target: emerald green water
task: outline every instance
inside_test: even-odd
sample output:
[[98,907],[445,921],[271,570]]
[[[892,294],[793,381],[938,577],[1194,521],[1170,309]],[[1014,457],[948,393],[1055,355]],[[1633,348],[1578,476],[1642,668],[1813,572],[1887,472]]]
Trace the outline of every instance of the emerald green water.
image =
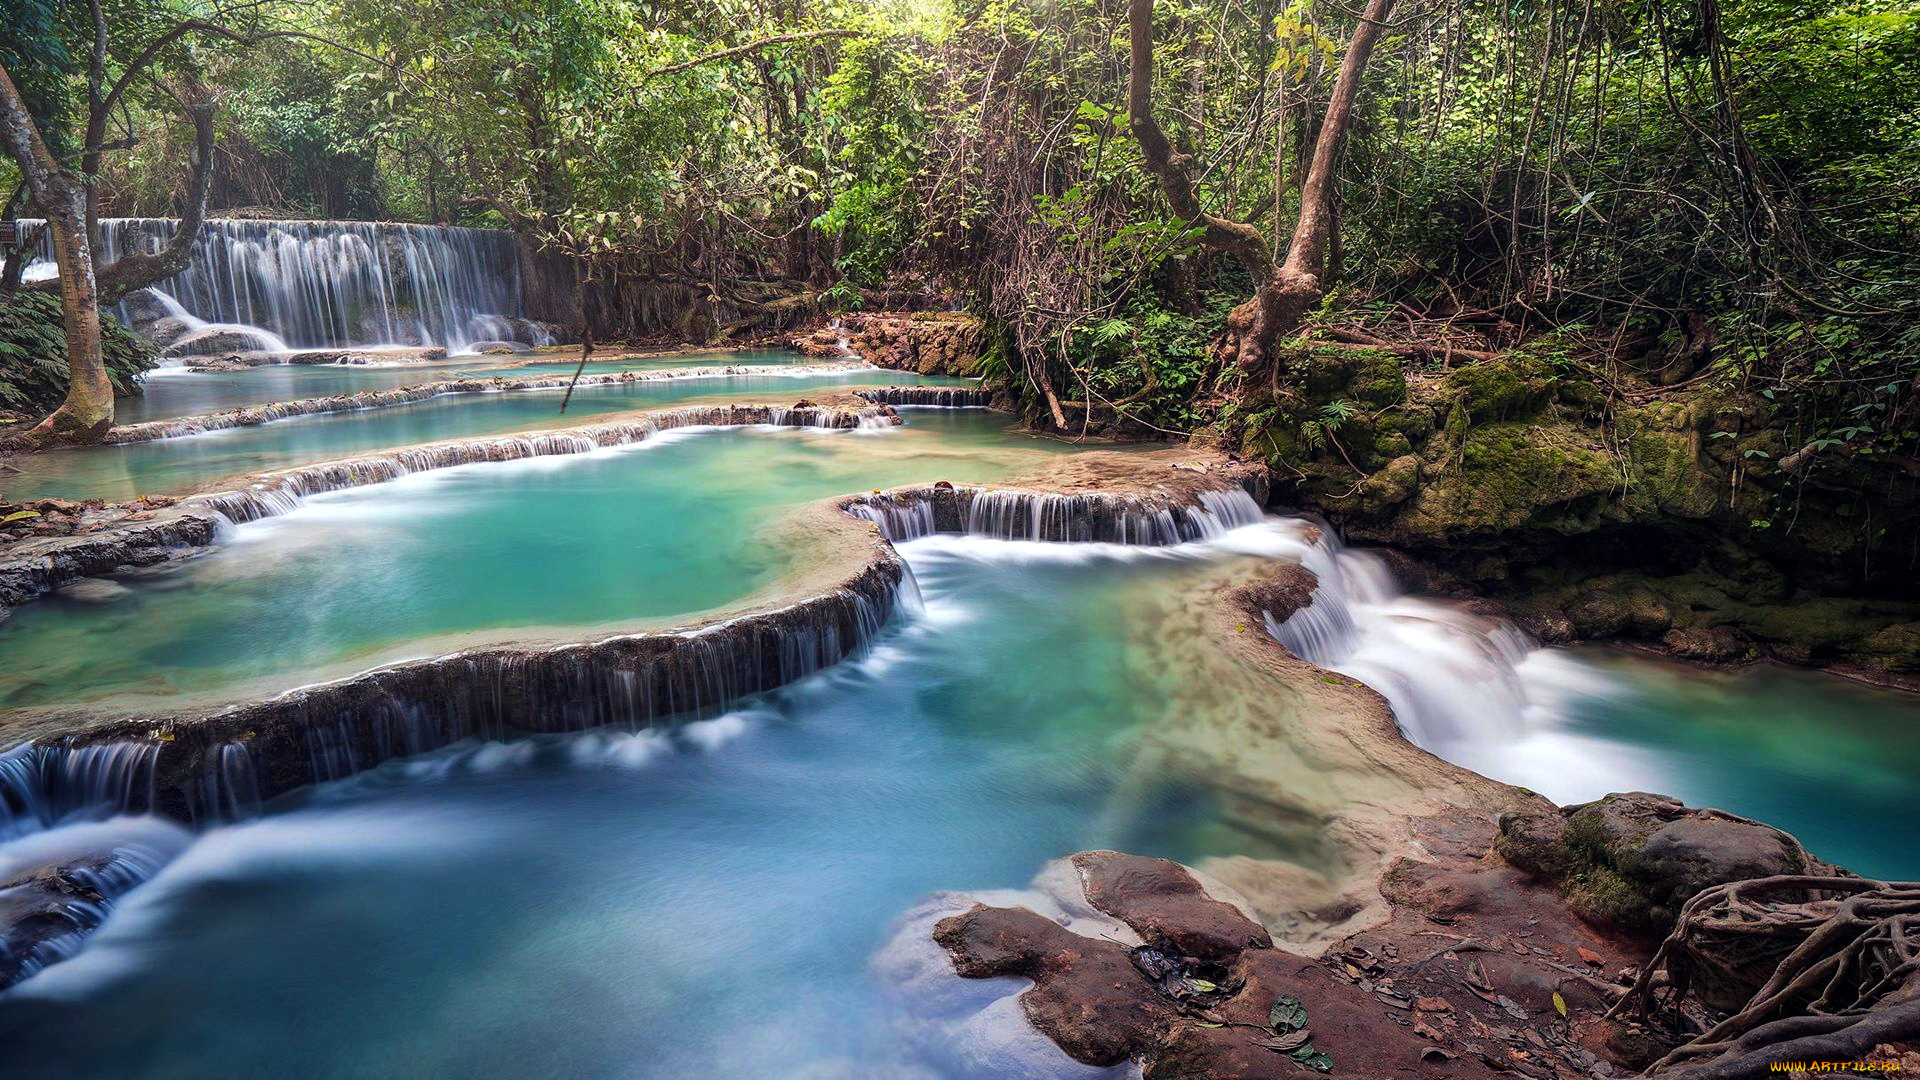
[[1906,814],[1920,773],[1920,696],[1861,685],[1810,671],[1770,665],[1711,672],[1604,648],[1541,651],[1522,664],[1521,673],[1536,704],[1526,738],[1516,745],[1485,747],[1462,762],[1498,778],[1530,786],[1562,803],[1589,800],[1611,791],[1638,789],[1675,795],[1694,805],[1714,806],[1786,829],[1817,855],[1866,875],[1911,880],[1920,876],[1920,831]]
[[765,542],[765,529],[784,512],[829,496],[918,481],[988,481],[1035,467],[1069,447],[1009,432],[1007,419],[975,411],[915,411],[909,427],[871,433],[749,429],[665,434],[635,446],[589,454],[437,470],[390,483],[318,496],[290,515],[240,527],[221,551],[128,581],[126,593],[104,604],[57,593],[22,608],[0,626],[0,706],[45,705],[129,694],[162,697],[254,684],[269,692],[327,673],[454,647],[442,638],[658,619],[725,606],[777,580],[793,553]]
[[[898,916],[938,889],[1019,888],[1048,858],[1105,846],[1184,860],[1313,848],[1321,824],[1279,817],[1258,837],[1227,824],[1206,788],[1174,775],[1157,751],[1181,733],[1267,706],[1257,683],[1236,682],[1191,614],[1223,576],[1303,549],[1298,523],[1276,518],[1216,542],[1155,550],[938,537],[901,545],[926,601],[898,617],[869,655],[695,725],[454,747],[274,801],[258,819],[177,835],[173,860],[125,899],[77,957],[52,966],[0,998],[0,1076],[94,1078],[418,1076],[489,1080],[536,1076],[898,1078],[1034,1076],[992,1056],[996,1044],[942,1040],[946,1027],[903,1015],[889,941]],[[412,653],[420,638],[530,625],[581,625],[723,604],[780,575],[786,555],[761,530],[781,511],[820,496],[939,478],[989,480],[1071,450],[1012,435],[991,415],[913,411],[908,428],[879,434],[729,430],[578,457],[475,466],[324,497],[289,516],[241,528],[225,550],[128,583],[130,594],[97,606],[58,596],[23,607],[0,631],[0,689],[11,703],[203,692],[252,680],[279,690],[329,667]],[[1904,818],[1920,749],[1917,700],[1780,667],[1706,673],[1607,650],[1532,650],[1511,667],[1526,718],[1514,742],[1485,744],[1477,767],[1566,800],[1640,787],[1762,818],[1800,835],[1815,852],[1864,872],[1920,878],[1920,834]],[[1419,692],[1469,669],[1456,650],[1401,647],[1377,663]],[[1314,791],[1370,782],[1303,766],[1278,745],[1259,759]],[[172,826],[119,819],[59,827],[19,845],[87,829],[132,837]],[[968,983],[950,991],[961,1018],[1006,987]],[[0,875],[27,858],[0,842]],[[1389,621],[1418,622],[1421,609],[1400,605]]]
[[781,404],[827,388],[889,385],[972,385],[968,381],[907,373],[855,370],[825,375],[785,376],[776,374],[664,380],[581,387],[574,392],[564,416],[558,411],[564,390],[448,395],[391,407],[296,417],[265,424],[140,443],[48,452],[16,460],[19,475],[0,477],[0,489],[13,499],[52,497],[121,500],[144,494],[185,493],[233,476],[425,442],[578,425],[610,414],[675,405],[743,400]]
[[[1206,576],[1218,553],[1166,559],[938,539],[906,546],[927,598],[924,613],[904,617],[869,655],[717,718],[670,731],[608,732],[447,749],[276,802],[261,819],[203,831],[155,879],[131,893],[79,957],[50,967],[0,1000],[0,1075],[94,1080],[226,1077],[524,1080],[533,1077],[925,1080],[1016,1075],[947,1058],[895,1009],[895,981],[871,962],[900,914],[938,888],[1020,887],[1044,861],[1081,848],[1110,847],[1191,861],[1217,849],[1205,833],[1212,803],[1139,756],[1139,737],[1167,719],[1149,671],[1158,645],[1143,614]],[[962,987],[997,995],[1003,984]]]
[[[506,377],[569,374],[578,366],[577,358],[531,356],[467,356],[447,362],[386,367],[366,365],[269,365],[242,371],[195,373],[163,370],[143,377],[141,395],[116,399],[116,422],[126,424],[188,416],[279,401],[331,396],[467,377]],[[717,366],[774,366],[813,362],[793,352],[754,351],[748,352],[706,352],[592,362],[584,369],[589,375],[630,370]]]

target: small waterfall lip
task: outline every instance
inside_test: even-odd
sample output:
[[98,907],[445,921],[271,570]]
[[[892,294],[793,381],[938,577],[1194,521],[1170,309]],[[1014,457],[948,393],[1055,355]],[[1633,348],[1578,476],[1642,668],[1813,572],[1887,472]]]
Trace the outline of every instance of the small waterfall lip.
[[1257,495],[1264,495],[1264,476],[1250,471],[1238,477],[1180,492],[1056,492],[966,485],[924,486],[851,497],[841,502],[845,512],[871,523],[878,534],[896,544],[940,533],[959,533],[992,539],[1058,543],[1114,543],[1122,545],[1164,547],[1219,538],[1237,529],[1266,519]]
[[[307,417],[410,405],[444,396],[514,392],[552,392],[575,384],[571,376],[558,375],[445,380],[352,394],[276,402],[111,428],[106,441],[118,444],[200,436],[224,430],[256,426]],[[581,376],[577,386],[595,387],[759,376],[763,372],[758,367],[733,365],[684,369],[634,370]],[[778,377],[816,377],[860,370],[855,364],[796,365],[804,370],[782,371]]]
[[854,394],[874,403],[892,406],[896,408],[981,409],[991,408],[994,392],[983,387],[890,386],[882,388],[854,390]]
[[154,807],[159,744],[143,740],[119,740],[75,747],[28,743],[0,753],[0,840],[35,833],[76,820],[100,820],[113,816],[148,812]]

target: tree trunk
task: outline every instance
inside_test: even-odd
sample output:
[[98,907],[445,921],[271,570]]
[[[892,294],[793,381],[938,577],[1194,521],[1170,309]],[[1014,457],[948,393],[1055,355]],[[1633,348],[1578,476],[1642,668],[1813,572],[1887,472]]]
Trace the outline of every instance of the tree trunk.
[[32,435],[76,441],[98,441],[113,424],[114,392],[105,368],[92,256],[86,229],[84,188],[52,157],[10,75],[0,67],[0,135],[17,164],[50,229],[59,276],[70,379],[64,404],[32,431]]
[[1248,376],[1267,371],[1274,342],[1297,329],[1304,317],[1324,299],[1335,173],[1344,136],[1349,129],[1361,79],[1394,0],[1370,0],[1344,56],[1302,187],[1300,214],[1284,262],[1275,268],[1264,238],[1251,226],[1205,215],[1192,188],[1187,156],[1173,151],[1151,112],[1152,45],[1151,28],[1153,0],[1129,0],[1131,46],[1128,100],[1131,123],[1149,170],[1158,178],[1174,212],[1203,225],[1208,245],[1235,255],[1251,270],[1258,285],[1254,296],[1232,310],[1222,348]]

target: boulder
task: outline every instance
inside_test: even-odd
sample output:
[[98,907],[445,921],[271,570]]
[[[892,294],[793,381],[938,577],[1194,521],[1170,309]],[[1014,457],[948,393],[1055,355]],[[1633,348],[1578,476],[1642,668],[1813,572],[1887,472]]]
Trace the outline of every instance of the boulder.
[[225,354],[244,352],[271,351],[281,344],[274,336],[265,331],[236,327],[210,327],[187,334],[173,342],[165,351],[165,355],[172,357],[187,356],[217,356]]
[[128,293],[122,298],[120,307],[125,323],[137,332],[146,333],[148,327],[164,319],[172,318],[175,305],[170,304],[162,295],[152,288],[141,288]]
[[1590,922],[1649,937],[1663,936],[1672,928],[1682,905],[1700,891],[1721,883],[1775,875],[1846,873],[1809,855],[1794,837],[1773,827],[1710,809],[1691,809],[1666,796],[1631,791],[1551,812],[1502,815],[1494,848],[1508,863],[1561,887],[1575,912]]
[[142,327],[137,328],[138,332],[163,349],[175,344],[194,331],[194,325],[186,320],[176,316],[167,316]]
[[494,340],[484,340],[470,343],[469,352],[482,355],[498,355],[531,353],[532,349],[530,345],[516,341]]

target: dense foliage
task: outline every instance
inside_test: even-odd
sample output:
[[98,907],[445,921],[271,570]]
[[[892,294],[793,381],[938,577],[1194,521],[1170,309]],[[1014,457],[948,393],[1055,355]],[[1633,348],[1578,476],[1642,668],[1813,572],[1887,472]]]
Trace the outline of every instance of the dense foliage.
[[[22,292],[0,302],[0,411],[37,415],[57,406],[66,391],[68,376],[62,316],[58,296],[49,293]],[[136,376],[154,366],[156,353],[150,343],[123,328],[112,316],[103,316],[103,344],[108,373],[117,393],[128,396],[139,392]]]
[[[902,286],[960,300],[990,321],[999,366],[1038,409],[1043,390],[1074,427],[1115,421],[1189,432],[1252,391],[1208,349],[1227,311],[1252,285],[1169,213],[1125,122],[1126,12],[1116,0],[831,0],[815,3],[474,0],[401,8],[365,0],[202,7],[177,0],[109,4],[117,62],[188,17],[226,29],[180,36],[114,120],[127,145],[106,158],[106,212],[166,212],[182,184],[185,132],[167,72],[193,70],[223,91],[215,208],[501,225],[577,262],[583,277],[657,279],[725,298],[747,281],[790,283],[845,307]],[[1895,0],[1634,0],[1621,4],[1448,1],[1402,6],[1375,58],[1340,173],[1333,299],[1319,323],[1395,328],[1497,350],[1552,333],[1558,355],[1614,386],[1713,381],[1766,393],[1798,443],[1911,458],[1919,441],[1913,385],[1920,305],[1920,14]],[[1155,96],[1174,142],[1194,158],[1205,207],[1285,241],[1308,149],[1354,16],[1325,0],[1162,0],[1156,14]],[[28,44],[7,55],[70,148],[84,90],[89,7],[69,0],[5,0]]]

